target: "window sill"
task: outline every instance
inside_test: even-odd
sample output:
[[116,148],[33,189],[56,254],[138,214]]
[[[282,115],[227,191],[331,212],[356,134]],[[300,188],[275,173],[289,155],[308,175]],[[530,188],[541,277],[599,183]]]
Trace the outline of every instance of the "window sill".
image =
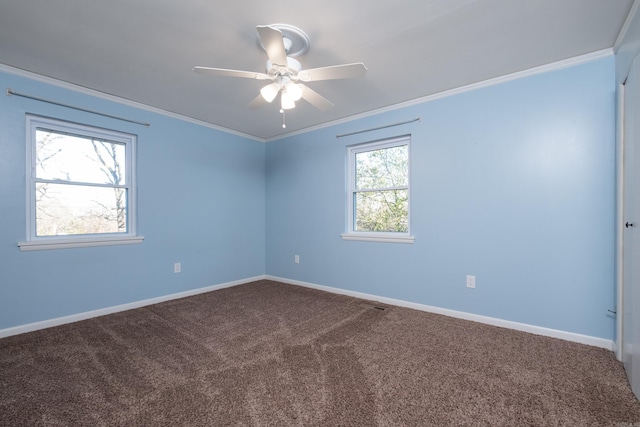
[[21,251],[33,251],[59,249],[87,247],[119,245],[138,244],[143,242],[144,236],[120,236],[118,237],[113,237],[93,238],[89,239],[85,238],[69,239],[45,239],[37,241],[19,242],[18,245]]
[[341,234],[342,240],[367,241],[375,242],[392,243],[396,243],[413,244],[415,240],[415,236],[405,235],[388,235],[368,233],[346,233]]

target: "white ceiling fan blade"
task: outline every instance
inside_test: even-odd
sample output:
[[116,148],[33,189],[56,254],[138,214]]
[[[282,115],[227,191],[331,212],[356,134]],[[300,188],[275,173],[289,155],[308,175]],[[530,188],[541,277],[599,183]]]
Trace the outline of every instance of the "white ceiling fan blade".
[[272,64],[282,66],[287,66],[287,57],[283,39],[283,35],[281,31],[275,28],[268,26],[257,26],[257,30],[262,44],[266,51],[268,57]]
[[272,79],[271,77],[266,74],[262,73],[247,71],[235,70],[216,68],[196,66],[193,69],[194,72],[201,73],[212,74],[220,76],[235,77],[255,79],[261,80]]
[[362,77],[366,74],[367,70],[366,66],[362,62],[356,63],[324,67],[305,70],[301,70],[298,74],[298,79],[302,81],[314,81],[338,79]]
[[318,109],[322,111],[328,110],[334,106],[334,104],[319,94],[315,91],[305,85],[299,84],[302,88],[302,98],[304,99]]

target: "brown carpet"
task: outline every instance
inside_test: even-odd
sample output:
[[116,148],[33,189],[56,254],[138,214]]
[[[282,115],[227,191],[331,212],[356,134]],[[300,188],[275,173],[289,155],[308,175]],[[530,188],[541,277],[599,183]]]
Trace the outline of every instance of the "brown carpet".
[[445,426],[449,425],[494,426],[588,426],[597,425],[630,426],[640,422],[640,405],[630,390],[621,364],[607,350],[397,307],[375,308],[376,303],[269,281],[262,281],[8,338],[0,340],[0,425],[5,426],[142,426]]

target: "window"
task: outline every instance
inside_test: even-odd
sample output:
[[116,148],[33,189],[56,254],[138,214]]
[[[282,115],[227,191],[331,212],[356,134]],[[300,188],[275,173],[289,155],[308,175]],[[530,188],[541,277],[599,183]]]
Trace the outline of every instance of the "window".
[[35,116],[27,116],[27,242],[18,243],[22,250],[51,249],[69,247],[138,243],[143,239],[136,236],[135,211],[135,184],[134,161],[136,137],[133,135]]
[[415,239],[410,235],[409,206],[409,150],[410,136],[405,136],[397,138],[348,147],[348,171],[348,230],[342,237],[348,240],[364,240],[411,243]]

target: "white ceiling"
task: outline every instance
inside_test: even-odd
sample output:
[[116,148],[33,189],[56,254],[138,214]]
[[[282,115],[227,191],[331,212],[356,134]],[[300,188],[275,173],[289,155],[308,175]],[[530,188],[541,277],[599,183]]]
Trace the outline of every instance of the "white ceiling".
[[[225,1],[179,0],[0,0],[0,63],[155,107],[265,140],[289,133],[431,95],[439,92],[612,47],[631,8],[633,0],[325,0],[321,1],[243,0]],[[362,61],[369,72],[361,79],[311,82],[307,85],[333,102],[336,107],[322,113],[303,101],[287,113],[287,129],[283,129],[277,102],[255,110],[245,108],[266,82],[198,74],[191,71],[194,65],[264,72],[266,54],[256,43],[256,25],[291,24],[305,31],[311,39],[310,51],[298,58],[304,69]]]

